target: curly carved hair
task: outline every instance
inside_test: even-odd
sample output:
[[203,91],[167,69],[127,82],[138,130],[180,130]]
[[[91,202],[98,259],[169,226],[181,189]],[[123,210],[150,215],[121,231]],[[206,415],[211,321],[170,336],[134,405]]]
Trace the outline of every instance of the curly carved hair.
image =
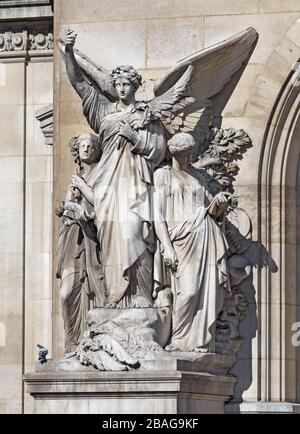
[[113,70],[110,77],[111,77],[111,81],[114,87],[115,87],[116,80],[119,78],[125,78],[129,80],[134,86],[137,90],[142,84],[142,77],[132,66],[126,65],[122,65]]
[[74,162],[78,165],[81,170],[82,168],[81,161],[79,155],[79,147],[81,142],[87,138],[90,138],[95,146],[98,147],[99,151],[101,151],[101,147],[99,139],[96,135],[89,133],[84,133],[77,136],[73,137],[69,143],[69,148],[71,153],[74,158]]
[[176,133],[168,142],[168,148],[171,154],[172,155],[185,151],[193,151],[196,145],[196,143],[192,135],[187,133]]

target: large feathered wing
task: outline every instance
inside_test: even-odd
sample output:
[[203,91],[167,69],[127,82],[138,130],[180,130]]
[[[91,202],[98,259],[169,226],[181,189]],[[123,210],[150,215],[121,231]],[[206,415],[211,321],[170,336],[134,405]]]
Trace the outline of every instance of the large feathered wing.
[[249,61],[258,40],[258,34],[255,29],[249,28],[222,42],[194,54],[182,60],[155,84],[154,89],[154,93],[157,98],[169,92],[180,79],[189,65],[193,66],[188,86],[188,90],[189,96],[194,98],[194,102],[185,106],[182,111],[182,114],[171,121],[167,127],[171,133],[178,131],[192,132],[197,141],[207,134],[209,126],[220,127],[222,118],[220,117],[242,74]]
[[158,119],[168,123],[168,119],[172,123],[174,120],[176,123],[176,116],[183,112],[184,108],[195,102],[195,98],[191,97],[189,91],[189,85],[191,78],[193,70],[193,65],[187,65],[182,75],[174,85],[167,91],[163,94],[157,97],[148,103],[149,110],[148,113],[149,115],[146,121],[150,122],[151,120]]

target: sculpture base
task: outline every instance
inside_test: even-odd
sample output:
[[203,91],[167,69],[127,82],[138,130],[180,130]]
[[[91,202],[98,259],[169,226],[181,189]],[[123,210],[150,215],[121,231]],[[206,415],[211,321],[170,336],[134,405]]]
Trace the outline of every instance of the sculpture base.
[[225,413],[225,404],[232,396],[236,379],[229,376],[198,372],[199,365],[190,361],[174,360],[163,368],[151,370],[143,369],[124,372],[101,372],[81,367],[75,371],[71,361],[66,358],[65,362],[51,361],[40,367],[37,372],[25,375],[26,391],[34,397],[34,414],[70,414],[74,413],[91,414],[190,414]]

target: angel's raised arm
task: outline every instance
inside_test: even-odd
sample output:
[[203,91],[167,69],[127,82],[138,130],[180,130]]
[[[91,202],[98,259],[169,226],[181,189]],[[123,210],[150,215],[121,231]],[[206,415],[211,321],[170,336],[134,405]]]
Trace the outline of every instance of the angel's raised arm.
[[96,64],[86,56],[78,50],[74,49],[74,45],[76,40],[77,34],[70,29],[67,33],[65,41],[58,40],[58,46],[66,66],[66,71],[69,79],[73,87],[82,99],[83,108],[83,112],[90,126],[96,134],[99,132],[101,121],[106,115],[115,111],[115,103],[117,99],[115,88],[111,82],[109,73],[100,66]]
[[69,79],[73,87],[82,99],[84,98],[88,91],[88,85],[79,66],[75,57],[73,48],[76,40],[77,34],[70,29],[67,33],[65,44],[65,59],[66,71]]
[[85,96],[86,90],[92,86],[110,102],[116,102],[118,98],[116,91],[111,81],[109,73],[102,67],[89,58],[74,47],[76,41],[77,35],[74,31],[68,29],[65,41],[58,40],[58,46],[66,66],[68,76],[71,83],[80,96]]

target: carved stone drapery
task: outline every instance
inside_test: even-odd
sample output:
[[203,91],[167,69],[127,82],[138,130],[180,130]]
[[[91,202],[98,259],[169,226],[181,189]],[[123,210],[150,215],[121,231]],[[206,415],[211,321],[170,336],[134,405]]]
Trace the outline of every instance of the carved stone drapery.
[[[207,51],[195,53],[158,80],[153,87],[155,98],[149,101],[137,101],[134,96],[143,79],[132,66],[119,66],[109,75],[101,66],[91,62],[78,50],[73,51],[77,36],[73,30],[66,30],[65,39],[57,42],[66,65],[67,75],[83,102],[84,114],[91,128],[105,144],[99,164],[98,179],[92,187],[77,174],[72,177],[70,189],[78,189],[90,204],[96,204],[93,211],[97,224],[97,240],[103,263],[104,293],[100,304],[93,303],[92,312],[96,310],[100,316],[92,326],[86,322],[81,341],[73,342],[70,352],[68,317],[64,317],[66,339],[65,354],[77,357],[84,366],[93,366],[99,370],[120,370],[138,368],[144,360],[160,359],[166,355],[208,353],[235,356],[242,341],[239,335],[239,324],[245,315],[248,301],[238,286],[251,276],[252,267],[242,255],[252,241],[245,236],[239,221],[231,223],[230,214],[237,210],[238,201],[234,196],[233,182],[238,172],[237,162],[252,145],[250,138],[243,130],[223,129],[218,126],[224,105],[237,83],[247,58],[249,60],[257,42],[258,34],[253,28],[244,31],[209,49],[215,61],[211,61]],[[122,209],[103,192],[110,188],[118,199],[124,193],[120,186],[120,178],[136,188],[128,210],[126,204]],[[163,326],[155,335],[157,321],[155,313],[169,311],[171,318],[164,343],[160,343],[156,337],[162,335]],[[61,258],[78,256],[72,245],[60,237]],[[192,211],[187,192],[192,185],[200,194]],[[154,228],[158,249],[147,247],[149,228]],[[81,150],[83,160],[89,161],[92,144],[83,141]],[[139,165],[145,157],[151,155],[152,167],[146,166],[141,179]],[[151,191],[143,182],[152,178],[158,194],[152,200]],[[79,286],[70,281],[63,294],[62,301]],[[154,308],[154,315],[138,327],[136,321]],[[132,93],[120,91],[125,79],[132,84]],[[118,104],[125,101],[133,110],[118,109]],[[130,142],[140,159],[133,158],[128,147]],[[79,219],[74,215],[72,225],[84,219],[82,212]],[[63,264],[65,274],[70,273],[66,260]],[[227,64],[225,73],[217,59]],[[139,224],[147,221],[146,233]],[[175,185],[180,186],[180,194],[171,188]],[[61,269],[57,276],[63,282]],[[223,293],[228,296],[223,305]],[[71,274],[80,273],[75,267]],[[120,147],[115,144],[122,137]],[[73,201],[68,207],[76,208]],[[166,144],[166,131],[170,140]],[[116,261],[117,252],[122,253]],[[105,173],[105,180],[99,173]],[[116,159],[123,162],[115,164]],[[86,305],[79,306],[84,310]]]

